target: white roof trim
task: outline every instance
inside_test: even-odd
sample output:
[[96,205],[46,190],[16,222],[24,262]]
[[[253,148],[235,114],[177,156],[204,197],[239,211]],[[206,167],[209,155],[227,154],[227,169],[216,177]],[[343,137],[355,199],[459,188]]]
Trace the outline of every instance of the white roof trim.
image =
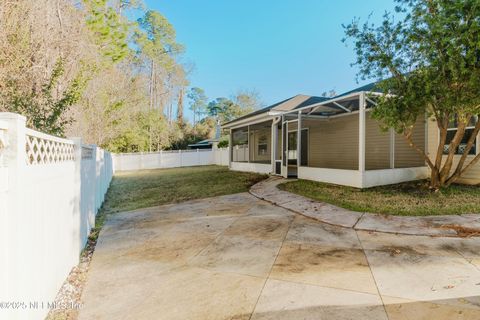
[[246,121],[239,121],[238,123],[234,123],[227,125],[221,128],[230,129],[235,129],[243,127],[260,123],[273,120],[274,118],[273,116],[269,116],[265,114],[262,114],[263,117],[255,117],[244,119]]

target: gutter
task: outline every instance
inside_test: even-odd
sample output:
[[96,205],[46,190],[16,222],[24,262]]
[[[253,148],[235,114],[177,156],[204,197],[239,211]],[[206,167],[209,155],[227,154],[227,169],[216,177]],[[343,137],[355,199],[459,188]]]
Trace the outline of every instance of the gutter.
[[252,124],[264,121],[270,120],[272,118],[271,117],[268,112],[266,112],[244,119],[243,119],[236,121],[235,120],[228,123],[223,124],[222,127],[224,129],[232,128],[241,127],[245,125]]

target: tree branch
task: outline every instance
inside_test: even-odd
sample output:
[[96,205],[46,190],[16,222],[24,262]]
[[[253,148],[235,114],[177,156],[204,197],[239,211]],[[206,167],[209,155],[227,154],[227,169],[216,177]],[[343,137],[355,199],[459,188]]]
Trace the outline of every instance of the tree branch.
[[457,170],[459,169],[461,170],[466,159],[471,149],[474,145],[475,141],[480,130],[480,121],[477,121],[476,125],[467,143],[467,145],[459,161],[457,168]]
[[459,177],[468,170],[480,160],[480,153],[476,155],[474,159],[472,159],[472,160],[460,173]]
[[454,174],[451,175],[446,182],[447,187],[448,186],[459,178],[460,178],[463,173],[474,164],[478,161],[478,156],[479,158],[480,153],[473,159],[465,169],[463,169],[463,166],[471,149],[473,146],[480,130],[480,121],[477,121],[475,128],[467,143],[467,145],[460,159]]
[[467,120],[459,121],[457,127],[457,131],[455,135],[451,141],[449,145],[449,150],[447,158],[440,172],[442,183],[446,181],[449,176],[453,163],[453,159],[456,153],[456,150],[464,136],[467,123],[470,121],[471,116],[467,116]]
[[440,169],[443,156],[443,152],[446,141],[447,131],[446,129],[447,125],[448,117],[443,118],[445,119],[437,118],[437,126],[438,127],[440,132],[439,143],[437,147],[437,150],[435,162],[435,166]]
[[434,165],[429,157],[424,150],[423,150],[415,144],[412,138],[413,129],[412,131],[411,129],[409,130],[404,132],[404,136],[408,144],[422,156],[427,163],[429,167],[433,170],[435,169],[435,165]]

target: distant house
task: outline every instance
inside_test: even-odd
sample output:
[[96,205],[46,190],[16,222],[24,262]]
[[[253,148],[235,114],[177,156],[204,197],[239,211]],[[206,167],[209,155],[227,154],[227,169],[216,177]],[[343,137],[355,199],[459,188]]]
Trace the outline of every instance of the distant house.
[[[224,124],[222,128],[230,130],[230,158],[229,167],[233,170],[267,173],[284,176],[294,176],[299,178],[363,188],[426,178],[430,171],[424,161],[406,142],[403,136],[397,134],[392,130],[385,132],[381,131],[377,122],[370,117],[370,112],[375,105],[375,97],[382,94],[376,90],[373,83],[331,98],[302,95],[298,95]],[[438,138],[438,130],[435,123],[424,118],[419,118],[412,137],[417,145],[428,150],[430,154],[435,154]],[[480,183],[480,164],[463,177],[462,182],[471,183]],[[472,156],[480,149],[478,138]]]
[[190,149],[211,149],[220,141],[217,139],[206,139],[193,144],[189,144],[188,147]]
[[188,144],[188,149],[211,149],[217,146],[218,142],[220,141],[221,131],[221,127],[218,121],[217,122],[215,130],[215,137],[212,139],[206,139],[193,144]]

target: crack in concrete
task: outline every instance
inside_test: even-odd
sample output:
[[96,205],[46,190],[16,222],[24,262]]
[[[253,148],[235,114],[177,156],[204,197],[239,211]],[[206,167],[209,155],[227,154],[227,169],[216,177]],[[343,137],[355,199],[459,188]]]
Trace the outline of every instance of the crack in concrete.
[[277,252],[274,260],[266,277],[257,299],[251,313],[249,317],[249,320],[252,318],[255,312],[258,303],[261,297],[266,285],[267,281],[270,279],[271,273],[273,269],[278,258],[280,252],[283,247],[284,244],[291,227],[291,226],[295,219],[291,219],[291,221],[289,221],[288,228],[286,231],[281,243]]
[[385,312],[387,319],[390,319],[388,313],[386,309],[385,303],[378,287],[377,279],[376,279],[372,270],[371,265],[362,242],[356,230],[354,230],[355,234],[360,245],[363,253],[367,262],[369,270],[376,287],[378,295],[382,302],[383,308]]

